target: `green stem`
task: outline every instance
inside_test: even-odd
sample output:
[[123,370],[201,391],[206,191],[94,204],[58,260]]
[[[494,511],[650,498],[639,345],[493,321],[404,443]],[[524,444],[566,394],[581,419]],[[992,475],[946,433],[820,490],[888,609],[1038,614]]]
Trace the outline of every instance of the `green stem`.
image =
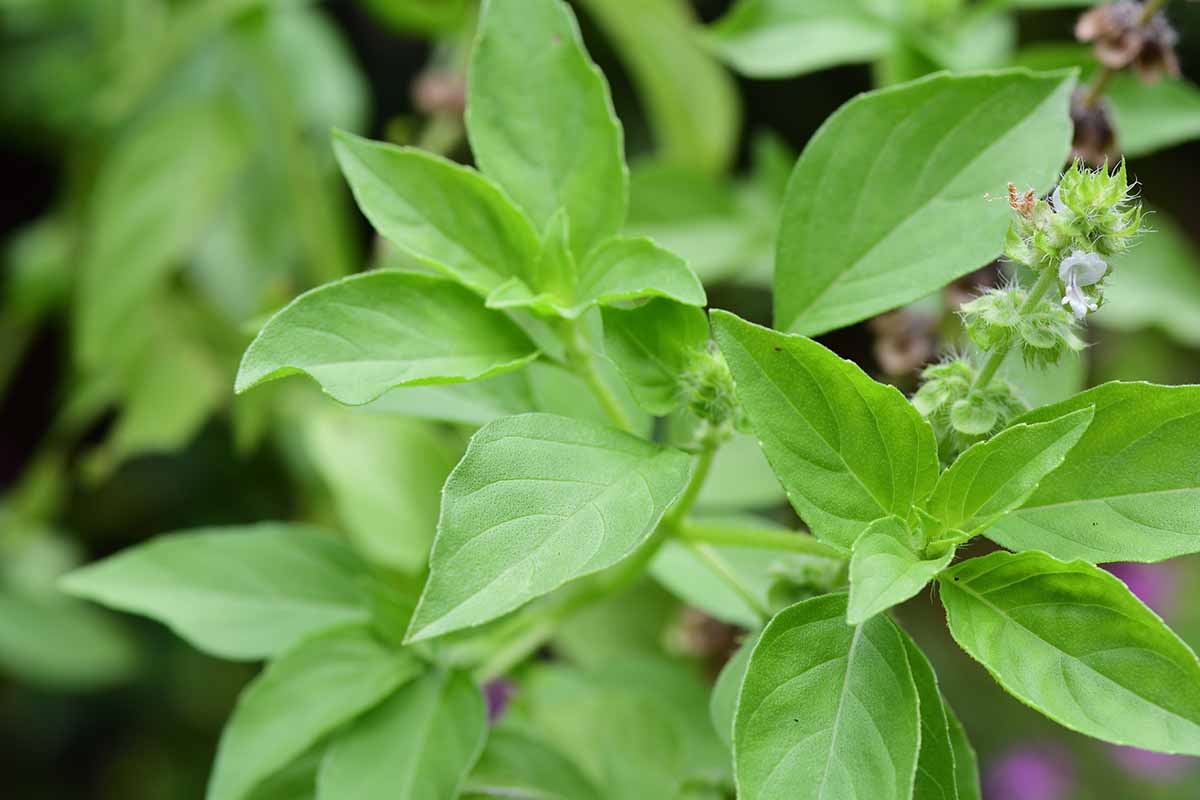
[[844,561],[848,556],[840,549],[820,541],[806,533],[785,531],[771,528],[694,522],[681,523],[677,530],[678,539],[689,542],[760,549],[777,550]]
[[663,520],[663,525],[674,530],[696,503],[711,470],[719,442],[706,438],[702,443],[701,451],[697,454],[689,482],[672,508],[668,511]]
[[562,337],[568,360],[574,370],[586,383],[615,425],[627,432],[633,432],[633,425],[629,416],[597,369],[595,356],[584,335],[578,321],[566,322]]
[[[1057,281],[1057,271],[1052,268],[1045,268],[1017,313],[1021,316],[1027,316],[1041,301],[1049,290]],[[986,388],[990,383],[1009,352],[1010,347],[1006,346],[992,350],[971,387],[971,392]]]
[[759,599],[749,587],[744,584],[739,576],[731,570],[727,564],[721,559],[711,545],[697,542],[690,541],[685,544],[702,560],[706,563],[713,572],[724,581],[729,588],[763,621],[771,617],[770,611]]

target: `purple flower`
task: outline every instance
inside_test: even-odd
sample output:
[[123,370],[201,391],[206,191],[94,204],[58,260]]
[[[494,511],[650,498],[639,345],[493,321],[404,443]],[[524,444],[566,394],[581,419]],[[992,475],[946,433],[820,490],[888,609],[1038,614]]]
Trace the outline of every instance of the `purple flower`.
[[1069,755],[1051,745],[1042,747],[1030,746],[1012,750],[1003,755],[987,768],[984,781],[984,797],[988,800],[1066,800],[1074,788],[1074,768]]
[[487,712],[489,724],[494,724],[503,714],[516,690],[516,685],[502,677],[484,684],[483,691],[487,707]]
[[1167,618],[1173,614],[1177,604],[1178,586],[1174,568],[1168,564],[1113,563],[1105,566],[1108,570],[1127,585],[1133,594],[1162,617]]
[[1191,759],[1185,756],[1179,756],[1157,753],[1136,748],[1112,745],[1110,746],[1116,761],[1125,771],[1140,779],[1153,782],[1168,783],[1179,780],[1192,766]]

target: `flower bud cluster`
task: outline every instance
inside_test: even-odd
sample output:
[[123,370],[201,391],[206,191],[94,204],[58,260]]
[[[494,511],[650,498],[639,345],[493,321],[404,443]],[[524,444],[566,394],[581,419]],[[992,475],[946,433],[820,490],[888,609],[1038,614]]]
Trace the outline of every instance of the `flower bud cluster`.
[[960,307],[959,313],[968,336],[982,350],[1007,350],[1013,347],[1018,347],[1026,364],[1044,366],[1055,364],[1066,350],[1077,351],[1083,349],[1085,343],[1077,333],[1078,325],[1072,313],[1056,302],[1043,298],[1031,308],[1021,311],[1028,298],[1028,291],[1016,286],[991,290]]
[[748,430],[748,422],[736,395],[732,375],[724,357],[711,341],[707,348],[695,352],[687,368],[679,377],[679,384],[689,409],[695,416],[714,429],[729,429]]
[[926,368],[922,373],[923,383],[912,399],[914,406],[930,423],[934,429],[943,458],[950,459],[971,445],[999,431],[1017,416],[1027,410],[1008,383],[1002,380],[993,380],[983,387],[975,386],[978,370],[965,358],[953,358]]

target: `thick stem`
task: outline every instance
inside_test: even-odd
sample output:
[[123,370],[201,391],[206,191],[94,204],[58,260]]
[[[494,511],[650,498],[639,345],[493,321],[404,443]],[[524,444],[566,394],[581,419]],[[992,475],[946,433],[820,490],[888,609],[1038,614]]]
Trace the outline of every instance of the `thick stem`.
[[[1021,316],[1027,316],[1041,301],[1051,287],[1057,280],[1057,271],[1052,268],[1045,268],[1019,310]],[[1010,347],[1006,346],[992,350],[971,387],[971,391],[980,390],[988,386],[1009,352]]]
[[816,556],[836,560],[845,560],[848,556],[840,549],[820,541],[808,534],[783,531],[771,528],[694,522],[683,522],[678,528],[676,535],[683,541],[709,544],[773,550]]
[[625,410],[598,371],[595,356],[585,338],[578,321],[564,323],[562,337],[568,360],[576,373],[584,380],[614,424],[627,432],[633,432],[633,424]]

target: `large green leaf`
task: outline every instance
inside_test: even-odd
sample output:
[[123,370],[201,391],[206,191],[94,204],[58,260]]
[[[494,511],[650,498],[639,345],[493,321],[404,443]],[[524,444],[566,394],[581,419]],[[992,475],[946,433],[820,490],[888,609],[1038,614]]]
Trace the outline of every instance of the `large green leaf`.
[[783,78],[842,64],[869,61],[885,54],[891,46],[893,35],[887,20],[881,17],[870,0],[739,0],[730,11],[709,29],[708,41],[715,51],[741,73],[757,78]]
[[364,404],[399,386],[470,381],[520,366],[536,356],[536,349],[519,327],[500,312],[488,310],[477,296],[451,281],[420,274],[382,270],[357,275],[305,292],[272,317],[247,350],[240,365],[235,389],[239,393],[269,380],[303,372],[315,380],[329,396],[346,404]]
[[961,563],[938,577],[952,635],[964,650],[981,662],[1007,691],[1066,727],[1110,742],[1164,752],[1200,755],[1200,663],[1193,652],[1117,578],[1095,566],[1079,561],[1064,563],[1040,552],[998,552]]
[[227,659],[257,659],[276,655],[308,635],[345,623],[367,621],[366,568],[343,542],[321,531],[299,525],[261,524],[256,526],[205,529],[163,536],[72,572],[61,583],[66,592],[116,608],[158,619],[200,649]]
[[954,750],[956,781],[959,800],[981,800],[981,789],[977,755],[967,737],[964,727],[948,704],[944,704],[944,711],[947,717],[952,746]]
[[150,294],[164,284],[171,269],[180,266],[184,255],[214,218],[247,155],[243,122],[232,105],[223,101],[184,105],[151,116],[121,141],[100,169],[90,200],[87,235],[78,288],[74,337],[77,354],[83,364],[94,368],[113,359],[113,342],[140,319],[135,313]]
[[909,636],[902,634],[909,664],[918,693],[921,725],[920,748],[912,800],[959,800],[957,771],[954,744],[951,734],[946,707],[940,692],[936,675],[928,659]]
[[764,629],[752,653],[737,706],[733,737],[738,796],[744,800],[850,800],[868,797],[878,800],[908,800],[912,795],[919,748],[920,726],[917,691],[901,634],[885,616],[877,616],[856,628],[846,625],[846,595],[827,595],[802,602],[779,613]]
[[715,334],[733,373],[739,396],[750,418],[763,449],[797,511],[818,537],[848,549],[869,523],[891,514],[907,520],[933,487],[939,471],[933,430],[898,390],[871,380],[860,368],[807,338],[775,332],[719,311],[712,314]]
[[707,317],[701,309],[666,300],[658,299],[633,309],[604,309],[605,352],[618,367],[640,405],[651,414],[665,415],[676,409],[685,399],[681,379],[698,353],[702,353],[707,345],[709,334]]
[[688,455],[599,424],[546,414],[527,414],[501,419],[480,429],[444,487],[441,518],[430,560],[430,574],[408,634],[410,639],[424,639],[491,620],[575,578],[608,567],[629,555],[653,532],[665,510],[683,489],[689,475]]
[[627,199],[627,175],[623,153],[623,136],[603,75],[587,55],[573,14],[561,0],[489,0],[484,9],[470,70],[467,127],[473,153],[483,172],[500,183],[541,230],[560,207],[566,210],[570,219],[572,244],[577,257],[586,254],[594,244],[616,233],[624,221]]
[[419,660],[408,652],[387,650],[363,628],[349,627],[307,639],[275,661],[244,690],[223,733],[208,788],[207,800],[242,800],[267,779],[333,731],[379,703],[401,685],[417,676],[423,668]]
[[974,445],[960,455],[950,467],[942,473],[926,505],[927,509],[945,529],[959,532],[950,535],[950,539],[965,540],[981,532],[994,522],[1026,501],[1044,477],[1062,464],[1071,449],[1085,433],[1094,416],[1093,408],[1087,407],[1041,423],[1012,425],[989,440]]
[[432,800],[457,797],[465,778],[483,748],[487,733],[486,707],[479,690],[466,674],[434,670],[406,685],[334,738],[321,765],[317,788],[321,797],[363,800]]
[[673,799],[687,783],[716,783],[728,777],[728,756],[707,720],[704,682],[689,667],[658,659],[625,659],[600,668],[582,669],[559,664],[540,667],[528,673],[502,724],[551,742],[579,767],[605,800]]
[[1067,107],[1074,81],[1073,73],[1033,74],[1024,69],[965,76],[938,75],[856,97],[832,115],[806,146],[789,183],[780,230],[775,273],[775,325],[779,328],[811,335],[844,326],[919,298],[998,256],[1011,212],[1004,203],[988,203],[985,194],[1002,196],[1008,181],[1042,190],[1050,188],[1068,152],[1071,130]]
[[926,558],[914,548],[913,538],[904,522],[896,517],[887,517],[873,522],[855,542],[849,567],[850,587],[847,620],[852,625],[858,624],[881,612],[914,596],[951,562],[954,552],[952,547],[935,556]]
[[494,184],[474,170],[421,150],[376,142],[339,131],[334,134],[334,151],[359,205],[374,227],[407,255],[422,264],[445,273],[478,292],[486,294],[511,277],[526,275],[538,253],[538,238],[528,220]]
[[1012,550],[1043,550],[1062,559],[1081,558],[1090,561],[1156,561],[1200,551],[1200,471],[1197,467],[1195,442],[1200,441],[1200,386],[1171,386],[1113,382],[1090,389],[1063,403],[1038,409],[1018,419],[1018,423],[1039,423],[1094,405],[1095,419],[1060,467],[1042,480],[1038,489],[1018,510],[1002,518],[987,533],[988,537]]
[[727,167],[736,150],[740,123],[740,102],[735,82],[703,48],[695,36],[696,19],[689,0],[585,0],[583,4],[616,45],[636,84],[655,135],[657,152],[667,161],[717,173]]
[[601,796],[588,779],[575,764],[550,744],[519,731],[500,728],[491,732],[485,750],[468,781],[465,796],[516,798],[527,800],[601,800]]
[[344,409],[329,404],[305,416],[305,438],[315,467],[332,493],[338,512],[358,549],[372,562],[410,573],[423,569],[434,537],[440,505],[440,488],[461,454],[461,448],[431,425],[411,420]]

